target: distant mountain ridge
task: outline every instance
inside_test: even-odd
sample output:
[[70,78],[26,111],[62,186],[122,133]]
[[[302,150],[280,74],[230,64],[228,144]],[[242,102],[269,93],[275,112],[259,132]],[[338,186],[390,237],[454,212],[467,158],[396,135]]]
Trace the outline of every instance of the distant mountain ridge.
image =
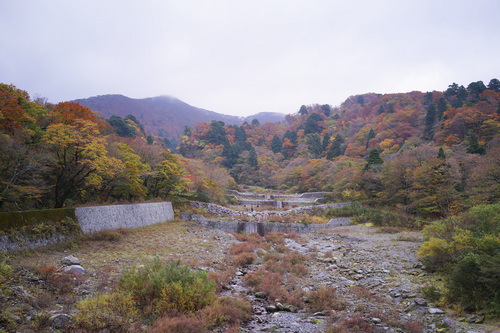
[[129,114],[134,115],[144,126],[147,131],[151,133],[162,137],[177,138],[183,133],[185,126],[192,127],[201,122],[209,122],[213,120],[223,121],[227,124],[231,124],[240,125],[246,121],[251,122],[254,118],[261,122],[269,121],[278,122],[283,121],[285,114],[270,112],[260,112],[255,115],[246,117],[241,117],[226,115],[200,108],[192,106],[174,97],[168,96],[162,96],[140,99],[135,99],[117,94],[96,96],[83,99],[78,99],[73,101],[89,108],[93,111],[99,111],[105,118],[109,118],[113,115],[124,117]]

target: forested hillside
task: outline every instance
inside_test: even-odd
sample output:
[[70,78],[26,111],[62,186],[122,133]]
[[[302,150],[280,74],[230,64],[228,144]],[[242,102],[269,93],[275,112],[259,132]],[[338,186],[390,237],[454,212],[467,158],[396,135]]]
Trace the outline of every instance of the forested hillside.
[[194,200],[227,203],[226,190],[244,184],[288,192],[327,191],[329,201],[356,201],[362,203],[326,213],[329,218],[346,214],[361,222],[423,230],[426,240],[419,252],[427,270],[439,272],[446,276],[445,289],[429,289],[424,291],[443,305],[456,304],[494,316],[500,315],[500,203],[500,82],[493,78],[487,86],[480,81],[471,83],[466,87],[453,83],[443,92],[416,92],[380,95],[373,93],[349,97],[341,106],[319,105],[301,106],[298,112],[287,115],[284,123],[260,122],[256,119],[239,126],[216,120],[185,128],[175,155],[169,148],[165,139],[148,133],[139,119],[132,114],[103,116],[75,102],[48,104],[43,98],[31,99],[28,93],[11,85],[0,83],[0,212],[66,206],[166,199],[175,202]]
[[66,102],[55,105],[47,104],[44,99],[31,100],[28,93],[11,85],[0,83],[0,211],[7,211],[69,206],[76,204],[122,202],[161,198],[168,198],[173,201],[211,197],[215,200],[223,201],[225,189],[234,183],[225,170],[219,167],[208,167],[199,161],[192,161],[172,154],[163,141],[147,133],[139,120],[133,114],[122,117],[114,115],[108,119],[77,103]]
[[278,113],[266,112],[262,112],[246,118],[234,116],[226,115],[192,106],[176,98],[168,96],[159,96],[150,98],[138,99],[131,98],[121,95],[103,95],[72,101],[87,107],[93,111],[99,112],[103,116],[107,118],[115,116],[125,117],[130,114],[136,117],[143,125],[146,130],[152,134],[168,140],[173,148],[177,145],[177,140],[184,130],[185,126],[193,126],[200,122],[208,122],[214,120],[218,120],[223,121],[228,124],[235,124],[240,125],[248,118],[263,121],[282,121],[285,115]]
[[380,95],[373,93],[349,97],[341,106],[319,105],[301,106],[298,112],[287,115],[284,123],[260,122],[256,119],[239,126],[217,121],[199,123],[193,127],[186,127],[177,151],[182,155],[172,155],[164,139],[147,133],[141,121],[132,115],[111,115],[108,119],[77,103],[68,102],[51,105],[42,99],[32,100],[26,92],[11,85],[1,84],[0,125],[2,146],[0,173],[1,181],[0,210],[9,210],[61,206],[77,203],[146,199],[190,192],[193,198],[212,198],[224,202],[224,190],[235,183],[254,185],[292,192],[321,191],[331,192],[331,199],[339,201],[354,200],[397,207],[403,212],[427,218],[439,217],[464,210],[474,204],[497,202],[500,195],[500,82],[493,78],[487,86],[480,81],[470,83],[466,88],[453,83],[443,92],[416,92]]
[[498,201],[500,194],[500,82],[493,78],[487,86],[481,81],[471,83],[466,87],[453,83],[444,91],[399,93],[382,95],[373,93],[349,97],[341,106],[317,105],[301,106],[298,112],[286,116],[286,124],[252,122],[237,126],[214,121],[186,129],[178,150],[182,155],[226,167],[236,182],[293,192],[330,191],[334,200],[359,200],[371,203],[396,206],[405,212],[425,217],[439,217],[460,211],[471,205]]

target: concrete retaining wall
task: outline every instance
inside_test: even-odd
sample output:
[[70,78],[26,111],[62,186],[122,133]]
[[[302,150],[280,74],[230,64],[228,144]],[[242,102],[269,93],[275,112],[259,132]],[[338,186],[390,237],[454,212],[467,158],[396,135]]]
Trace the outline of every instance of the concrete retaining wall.
[[100,206],[88,207],[79,207],[75,209],[75,213],[84,234],[104,229],[131,228],[141,227],[174,219],[174,214],[171,202],[160,202],[158,203],[131,204],[123,205]]
[[[122,227],[127,228],[134,228],[141,227],[174,219],[174,214],[171,202],[162,202],[160,203],[152,203],[121,205],[105,206],[83,207],[75,208],[75,214],[84,234],[105,229],[114,229]],[[59,235],[55,235],[49,238],[35,238],[21,235],[17,235],[13,241],[3,234],[0,238],[0,252],[7,252],[28,249],[32,249],[52,245],[65,241],[71,240],[72,236]]]

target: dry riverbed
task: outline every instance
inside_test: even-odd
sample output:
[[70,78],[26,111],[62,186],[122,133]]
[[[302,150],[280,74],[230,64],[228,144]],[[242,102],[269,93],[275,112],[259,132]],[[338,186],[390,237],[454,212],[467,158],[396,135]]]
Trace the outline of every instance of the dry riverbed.
[[[421,294],[421,289],[433,280],[423,270],[415,254],[421,242],[421,235],[417,232],[396,232],[392,229],[382,233],[378,228],[364,226],[347,226],[334,229],[285,237],[284,244],[288,252],[302,254],[307,260],[303,263],[307,269],[300,279],[293,281],[305,296],[323,286],[334,288],[340,306],[333,310],[310,312],[306,304],[302,307],[292,306],[278,299],[271,299],[246,283],[245,276],[258,270],[264,263],[263,258],[273,249],[257,250],[257,258],[252,264],[238,266],[220,293],[233,296],[241,295],[250,300],[253,308],[253,320],[242,324],[240,330],[244,332],[322,332],[329,329],[334,332],[351,327],[351,331],[396,332],[497,332],[499,326],[467,323],[462,316],[437,308]],[[194,267],[200,267],[214,273],[226,269],[231,260],[230,249],[240,242],[232,235],[222,231],[204,228],[193,222],[174,221],[120,233],[115,237],[89,238],[63,251],[54,250],[36,251],[8,256],[7,261],[14,270],[14,277],[5,284],[0,298],[9,312],[2,316],[9,322],[0,322],[0,327],[10,331],[54,331],[53,323],[47,322],[45,327],[37,327],[40,323],[35,320],[43,312],[53,317],[59,315],[71,315],[75,303],[80,299],[98,293],[113,290],[119,276],[123,270],[133,266],[145,264],[155,257],[165,260],[180,260]],[[61,259],[70,255],[77,257],[86,272],[70,281],[65,281],[68,287],[51,285],[46,267],[60,268]]]

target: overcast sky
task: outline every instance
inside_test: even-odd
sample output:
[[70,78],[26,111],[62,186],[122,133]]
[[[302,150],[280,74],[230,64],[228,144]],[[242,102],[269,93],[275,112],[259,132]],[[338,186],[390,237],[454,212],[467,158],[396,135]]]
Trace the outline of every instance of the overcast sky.
[[444,90],[453,82],[467,86],[470,82],[481,80],[486,84],[493,78],[500,78],[500,0],[421,0],[367,1],[263,0],[182,0],[176,1],[78,0],[0,0],[0,82],[12,84],[34,96],[47,97],[51,103],[106,94],[122,94],[136,99],[170,94],[192,105],[225,114],[246,116],[264,111],[294,113],[304,104],[328,104],[338,107],[348,96],[370,92],[383,93]]

